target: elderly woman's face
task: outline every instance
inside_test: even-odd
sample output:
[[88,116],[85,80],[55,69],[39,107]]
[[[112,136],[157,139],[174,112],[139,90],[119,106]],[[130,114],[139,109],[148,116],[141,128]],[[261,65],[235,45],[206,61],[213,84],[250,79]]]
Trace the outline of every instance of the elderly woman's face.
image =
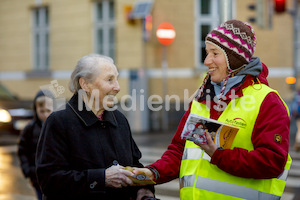
[[207,55],[205,59],[204,63],[208,68],[208,73],[210,76],[212,81],[218,83],[225,79],[228,74],[227,67],[227,65],[225,55],[222,50],[219,49],[219,48],[212,44],[208,43],[206,43],[206,49]]
[[118,81],[118,76],[119,74],[115,66],[111,64],[108,64],[103,66],[99,69],[100,71],[99,75],[97,77],[93,83],[90,83],[90,88],[93,89],[98,89],[99,91],[99,99],[100,109],[106,106],[109,107],[113,107],[114,105],[114,99],[115,95],[117,95],[120,90],[120,87]]

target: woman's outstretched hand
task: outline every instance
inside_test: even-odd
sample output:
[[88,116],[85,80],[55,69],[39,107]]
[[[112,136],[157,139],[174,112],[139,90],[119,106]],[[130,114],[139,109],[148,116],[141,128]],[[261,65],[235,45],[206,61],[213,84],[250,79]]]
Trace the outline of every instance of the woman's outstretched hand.
[[151,172],[152,171],[147,168],[133,168],[133,172],[134,174],[138,174],[143,173],[147,176],[152,180],[154,180],[154,174]]

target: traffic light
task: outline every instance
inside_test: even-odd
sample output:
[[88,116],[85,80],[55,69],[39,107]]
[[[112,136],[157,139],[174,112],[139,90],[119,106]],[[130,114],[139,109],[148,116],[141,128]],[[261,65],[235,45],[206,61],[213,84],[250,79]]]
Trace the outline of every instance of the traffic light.
[[248,5],[248,10],[253,11],[252,14],[252,16],[248,18],[248,21],[251,23],[255,23],[262,28],[267,28],[268,26],[268,20],[267,20],[269,17],[269,9],[267,9],[268,4],[263,0],[256,0],[256,3],[251,3],[253,4]]
[[274,9],[276,13],[280,13],[285,12],[286,8],[286,0],[274,0]]
[[285,81],[289,86],[292,91],[295,91],[296,89],[296,83],[297,81],[295,77],[291,76],[292,77],[286,77]]
[[145,29],[148,31],[152,31],[152,16],[151,15],[147,15],[145,18]]
[[[249,6],[248,4],[248,8],[250,11],[254,11],[255,13],[256,9],[256,4],[250,4]],[[254,16],[252,16],[248,18],[248,21],[252,23],[255,23],[256,21],[256,17]]]
[[129,24],[134,24],[135,22],[131,17],[130,15],[132,11],[133,8],[132,5],[125,5],[123,9],[124,9],[124,13],[126,22]]
[[151,39],[152,27],[152,17],[151,15],[147,15],[143,21],[144,25],[143,23],[143,37],[144,41],[149,41]]
[[290,85],[297,83],[296,82],[296,78],[294,77],[286,77],[285,82]]

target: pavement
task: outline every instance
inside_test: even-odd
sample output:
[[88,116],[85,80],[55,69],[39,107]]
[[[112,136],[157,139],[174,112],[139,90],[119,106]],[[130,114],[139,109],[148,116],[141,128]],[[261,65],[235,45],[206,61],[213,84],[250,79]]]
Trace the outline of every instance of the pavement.
[[[0,133],[0,200],[36,200],[35,193],[28,180],[24,178],[20,168],[20,164],[17,155],[17,143],[19,136],[14,134],[8,133]],[[168,133],[133,133],[133,136],[143,155],[145,155],[142,163],[146,165],[152,163],[158,159],[166,149],[168,144],[171,140],[173,135]],[[157,189],[157,192],[160,193],[159,199],[164,200],[175,200],[179,199],[179,187],[177,181],[174,181],[170,183],[172,188],[176,187],[175,191],[171,191],[168,189],[168,185],[162,185],[160,189]]]
[[[35,200],[35,194],[30,184],[22,175],[16,153],[17,148],[16,143],[18,139],[18,135],[0,135],[0,200]],[[162,132],[140,133],[133,133],[133,136],[143,155],[141,161],[144,165],[151,164],[161,157],[161,156],[167,148],[168,144],[170,143],[175,132],[175,131]],[[291,147],[290,155],[293,159],[292,165],[287,182],[285,191],[281,199],[284,200],[300,200],[300,153],[294,152]],[[156,186],[156,196],[162,200],[179,200],[179,186],[178,179],[177,179],[170,182]]]
[[[164,132],[160,132],[141,134],[134,134],[133,136],[143,155],[141,161],[145,165],[150,164],[154,162],[161,157],[161,156],[165,151],[170,143],[174,135],[175,131]],[[290,135],[290,155],[293,160],[292,164],[287,181],[284,193],[283,194],[281,200],[300,200],[300,152],[295,152],[292,147],[294,143],[293,138],[295,137],[295,133],[293,131]],[[177,179],[170,182],[159,185],[156,186],[156,196],[162,200],[179,200],[179,183]]]

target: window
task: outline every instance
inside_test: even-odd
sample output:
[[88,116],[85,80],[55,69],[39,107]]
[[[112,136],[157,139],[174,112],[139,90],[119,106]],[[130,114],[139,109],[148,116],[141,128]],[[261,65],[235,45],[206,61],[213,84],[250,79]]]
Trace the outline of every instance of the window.
[[115,13],[114,2],[109,0],[104,0],[99,2],[95,2],[95,7],[94,5],[95,13],[95,22],[94,27],[95,31],[94,36],[95,34],[95,52],[104,55],[108,56],[114,59],[115,59]]
[[196,51],[195,49],[196,54],[195,56],[196,60],[196,64],[197,68],[201,68],[204,67],[203,63],[206,56],[205,45],[205,38],[208,33],[215,27],[218,26],[219,20],[218,10],[219,6],[218,4],[218,0],[195,0],[196,10],[195,9],[196,15],[195,27],[196,31],[196,40],[195,38],[196,46]]
[[34,70],[45,71],[49,70],[49,23],[48,8],[46,7],[41,7],[33,10],[33,37],[34,47],[33,45],[34,51],[33,49],[34,55]]

